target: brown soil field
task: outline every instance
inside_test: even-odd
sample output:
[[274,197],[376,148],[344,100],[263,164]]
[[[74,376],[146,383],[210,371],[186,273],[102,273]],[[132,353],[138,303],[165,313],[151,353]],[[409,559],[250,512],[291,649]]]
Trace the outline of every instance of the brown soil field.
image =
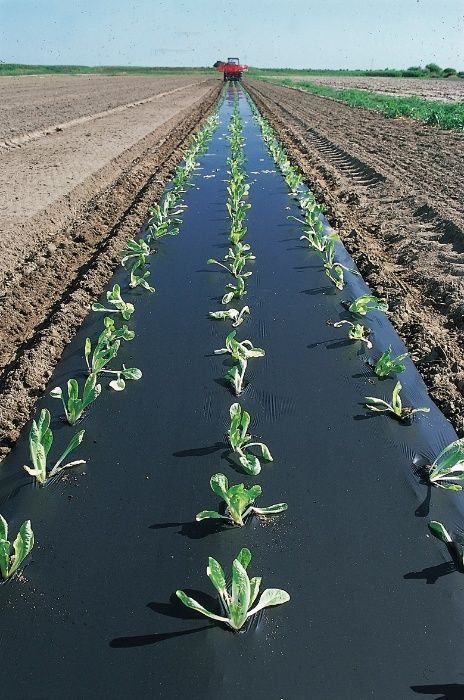
[[[356,88],[396,96],[417,96],[427,99],[449,102],[459,102],[464,101],[464,79],[426,79],[383,77],[341,76],[303,76],[295,74],[286,76],[292,80],[299,81],[307,81],[340,89]],[[272,77],[280,78],[285,77],[277,74]]]
[[118,264],[118,252],[127,240],[135,235],[145,219],[149,206],[156,201],[187,146],[196,127],[211,110],[222,87],[220,79],[201,76],[47,76],[0,78],[0,188],[2,192],[0,213],[0,457],[9,452],[62,352]]
[[352,108],[336,101],[260,81],[247,79],[245,85],[306,177],[306,182],[319,199],[326,204],[329,221],[339,234],[374,293],[389,300],[390,319],[406,344],[436,403],[453,424],[461,437],[464,433],[464,135],[423,125],[407,120],[390,120],[372,111]]
[[127,105],[154,98],[165,92],[204,80],[205,76],[186,75],[152,76],[136,75],[132,76],[72,75],[62,75],[17,76],[0,77],[0,116],[0,142],[42,130],[51,131],[61,124],[72,126],[74,120],[86,117],[93,118],[99,113]]

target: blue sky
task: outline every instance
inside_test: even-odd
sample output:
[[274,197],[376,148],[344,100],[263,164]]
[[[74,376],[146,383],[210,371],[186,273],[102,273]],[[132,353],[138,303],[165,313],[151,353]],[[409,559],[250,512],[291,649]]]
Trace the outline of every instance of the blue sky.
[[209,65],[232,54],[251,65],[277,67],[312,67],[343,68],[404,67],[431,62],[464,70],[464,0],[318,0],[291,0],[107,0],[0,0],[0,62],[106,65],[158,65],[187,66]]

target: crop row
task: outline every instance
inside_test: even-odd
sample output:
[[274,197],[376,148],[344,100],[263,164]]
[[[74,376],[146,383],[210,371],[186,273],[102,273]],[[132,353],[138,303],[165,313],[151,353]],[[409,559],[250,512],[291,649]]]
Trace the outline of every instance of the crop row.
[[[249,244],[242,241],[247,234],[246,217],[250,205],[247,200],[250,188],[244,166],[245,162],[243,127],[239,104],[238,92],[234,89],[234,105],[229,126],[230,155],[227,161],[229,176],[227,190],[228,196],[226,205],[230,221],[229,238],[230,246],[223,260],[209,259],[207,263],[217,265],[229,273],[234,280],[226,285],[221,304],[225,306],[242,299],[247,293],[247,281],[253,272],[245,269],[247,264],[256,259]],[[264,589],[257,603],[261,581],[260,577],[249,578],[247,568],[251,560],[251,551],[244,546],[232,563],[232,577],[231,590],[227,587],[225,574],[219,562],[212,557],[208,559],[207,575],[218,592],[223,614],[219,615],[205,608],[181,590],[175,592],[183,604],[205,616],[228,625],[232,630],[240,630],[255,613],[264,608],[287,602],[291,598],[286,591],[279,589]],[[243,483],[230,486],[226,475],[219,473],[211,476],[210,485],[213,493],[223,501],[219,510],[204,510],[197,514],[196,520],[219,519],[232,526],[244,526],[246,519],[252,515],[265,516],[277,514],[287,510],[287,503],[279,503],[263,508],[254,505],[257,498],[262,495],[262,488],[258,483],[247,488]],[[256,453],[265,461],[272,461],[272,455],[266,444],[254,440],[248,432],[250,423],[250,414],[236,402],[230,406],[230,426],[228,432],[229,445],[235,462],[246,475],[255,476],[261,472],[261,462]],[[216,355],[228,354],[233,363],[224,377],[236,396],[240,396],[245,386],[248,361],[265,355],[265,350],[254,346],[250,340],[237,340],[237,330],[232,330],[225,339],[225,347],[215,350]],[[230,320],[234,328],[240,326],[251,311],[247,305],[240,309],[232,308],[210,312],[210,318],[217,320]]]
[[[285,150],[276,137],[271,126],[259,112],[249,94],[244,92],[255,120],[259,126],[264,140],[273,158],[283,175],[293,197],[300,207],[302,218],[291,216],[287,218],[298,221],[304,228],[299,240],[306,240],[309,246],[321,260],[324,272],[339,291],[345,287],[345,273],[359,275],[356,270],[346,267],[336,260],[335,242],[340,238],[331,228],[327,232],[323,217],[324,207],[316,202],[314,195],[303,186],[303,177],[296,166],[291,163]],[[451,443],[440,452],[431,464],[423,465],[421,476],[424,482],[433,487],[454,491],[462,491],[464,478],[464,438]],[[374,311],[388,312],[388,306],[385,301],[366,293],[348,303],[340,302],[351,315],[351,319],[326,322],[336,328],[347,326],[349,339],[355,342],[363,342],[369,351],[373,349],[372,330],[360,321]],[[403,422],[409,421],[418,413],[428,413],[430,408],[404,406],[400,394],[402,386],[398,379],[393,389],[391,400],[371,396],[365,397],[365,405],[370,411],[389,414],[394,418]],[[394,357],[391,346],[383,349],[376,359],[370,356],[368,363],[379,378],[396,376],[406,371],[406,366],[403,361],[408,357],[408,352]],[[447,545],[456,558],[461,571],[464,572],[464,546],[456,537],[452,537],[443,524],[437,521],[430,521],[428,525],[431,532]]]
[[[142,371],[137,368],[128,368],[123,364],[118,369],[110,368],[110,363],[116,360],[122,342],[134,341],[135,333],[125,322],[118,328],[115,320],[129,321],[135,309],[133,304],[122,298],[120,285],[116,284],[106,294],[107,306],[95,302],[91,307],[94,312],[105,314],[101,332],[93,344],[89,337],[85,342],[84,352],[87,374],[82,389],[75,378],[69,378],[65,391],[60,387],[54,388],[49,394],[62,402],[66,420],[72,427],[80,420],[83,414],[100,395],[102,390],[101,381],[104,376],[110,376],[109,387],[118,392],[125,390],[126,381],[142,379]],[[192,184],[191,177],[198,166],[198,156],[206,152],[207,144],[219,122],[218,107],[195,134],[192,143],[184,155],[183,162],[176,168],[169,187],[159,203],[151,208],[144,238],[129,240],[120,254],[122,267],[128,272],[128,289],[140,287],[150,293],[156,292],[148,281],[150,274],[148,267],[151,256],[157,251],[149,245],[165,236],[178,234],[184,207],[182,201],[185,193]],[[85,429],[74,434],[62,454],[55,460],[48,460],[53,443],[50,411],[42,409],[37,419],[33,419],[29,437],[29,452],[32,466],[25,465],[24,470],[42,487],[47,485],[64,470],[87,463],[82,459],[66,462],[67,457],[84,441]],[[12,578],[34,547],[34,535],[30,520],[23,522],[14,541],[10,540],[7,521],[0,514],[0,574],[4,580]]]

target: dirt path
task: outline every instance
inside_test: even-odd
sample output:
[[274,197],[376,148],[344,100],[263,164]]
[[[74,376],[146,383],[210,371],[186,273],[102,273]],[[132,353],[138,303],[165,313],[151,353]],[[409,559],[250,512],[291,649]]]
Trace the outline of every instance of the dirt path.
[[[455,102],[464,101],[464,80],[446,79],[422,79],[386,77],[340,76],[303,76],[295,74],[286,76],[295,81],[309,81],[321,85],[325,85],[340,89],[356,88],[396,96],[417,96],[427,99],[449,102]],[[284,76],[276,75],[272,77],[280,78]]]
[[372,112],[352,108],[334,101],[257,81],[246,80],[246,85],[306,175],[308,184],[327,205],[330,221],[340,232],[347,248],[355,259],[363,275],[375,292],[388,298],[392,321],[410,349],[435,401],[452,421],[460,435],[464,435],[464,361],[463,356],[464,300],[464,207],[462,198],[464,163],[464,136],[408,122],[389,120]]
[[108,115],[37,140],[1,155],[0,185],[4,195],[0,218],[1,249],[0,336],[0,455],[7,453],[29,416],[36,397],[41,392],[63,349],[81,323],[93,298],[99,294],[118,262],[117,253],[127,239],[135,235],[142,224],[149,206],[155,201],[186,146],[193,131],[215,102],[221,88],[220,80],[200,80],[194,85],[130,109]]

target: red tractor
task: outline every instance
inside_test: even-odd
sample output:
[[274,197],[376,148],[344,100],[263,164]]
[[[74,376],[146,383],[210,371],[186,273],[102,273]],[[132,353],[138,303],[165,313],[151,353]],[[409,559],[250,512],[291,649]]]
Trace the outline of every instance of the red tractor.
[[240,81],[242,77],[242,73],[248,70],[248,66],[239,63],[239,58],[228,58],[226,62],[220,61],[216,61],[214,67],[218,70],[223,72],[224,81]]

